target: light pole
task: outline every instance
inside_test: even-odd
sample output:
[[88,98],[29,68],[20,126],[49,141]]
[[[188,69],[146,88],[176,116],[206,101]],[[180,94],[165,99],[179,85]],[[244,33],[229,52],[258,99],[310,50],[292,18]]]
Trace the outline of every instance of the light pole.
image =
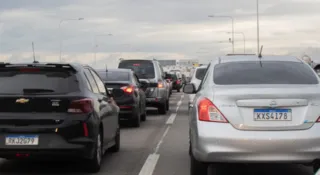
[[232,41],[233,53],[234,55],[234,18],[231,16],[223,16],[209,15],[208,17],[214,18],[215,17],[226,18],[230,18],[232,21]]
[[[242,32],[235,32],[235,34],[241,34],[243,36],[244,48],[244,55],[246,52],[246,38],[244,33]],[[230,35],[230,32],[226,32],[229,33]]]
[[256,0],[257,6],[257,52],[258,56],[260,52],[260,35],[259,20],[259,0]]
[[94,38],[94,65],[96,65],[96,54],[98,45],[97,44],[97,37],[100,36],[114,36],[111,34],[97,34],[99,35],[95,35]]
[[62,40],[60,28],[61,28],[61,24],[65,21],[73,21],[80,20],[84,20],[84,18],[77,18],[75,19],[64,19],[60,20],[59,27],[59,31],[60,35],[59,33],[60,38],[59,49],[59,55],[60,63],[62,60],[61,56],[62,50]]

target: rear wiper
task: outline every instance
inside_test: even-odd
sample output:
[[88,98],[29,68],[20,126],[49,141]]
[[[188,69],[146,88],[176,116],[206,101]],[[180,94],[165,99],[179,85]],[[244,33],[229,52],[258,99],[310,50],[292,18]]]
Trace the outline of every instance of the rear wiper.
[[32,88],[28,89],[23,89],[23,93],[42,93],[51,92],[49,93],[54,92],[56,92],[54,90],[50,89],[35,89],[37,88],[31,89]]

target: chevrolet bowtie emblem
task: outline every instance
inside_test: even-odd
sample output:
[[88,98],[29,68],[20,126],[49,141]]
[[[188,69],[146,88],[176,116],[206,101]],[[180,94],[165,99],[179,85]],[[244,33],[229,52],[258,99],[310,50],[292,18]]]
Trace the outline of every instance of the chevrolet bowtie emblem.
[[23,103],[21,104],[25,103],[28,103],[29,101],[29,99],[21,98],[19,99],[18,100],[17,98],[16,103]]

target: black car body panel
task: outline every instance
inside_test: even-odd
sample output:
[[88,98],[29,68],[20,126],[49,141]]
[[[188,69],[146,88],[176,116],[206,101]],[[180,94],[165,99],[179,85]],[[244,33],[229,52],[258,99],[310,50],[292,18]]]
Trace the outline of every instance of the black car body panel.
[[79,64],[63,64],[59,63],[43,64],[38,63],[30,64],[0,64],[0,105],[4,106],[0,110],[0,157],[7,158],[27,158],[46,159],[55,157],[59,158],[64,157],[74,158],[75,157],[91,159],[95,156],[94,151],[98,132],[102,135],[103,148],[106,149],[113,146],[119,127],[118,120],[118,115],[119,109],[108,93],[94,70],[88,66],[84,66]]

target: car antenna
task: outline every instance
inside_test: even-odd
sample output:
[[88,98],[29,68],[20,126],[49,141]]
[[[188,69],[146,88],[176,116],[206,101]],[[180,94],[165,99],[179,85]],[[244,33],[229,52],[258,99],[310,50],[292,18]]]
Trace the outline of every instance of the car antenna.
[[34,59],[33,63],[38,63],[40,62],[36,61],[34,47],[34,42],[32,42],[33,56],[33,61]]
[[108,68],[106,64],[106,72],[108,72]]

